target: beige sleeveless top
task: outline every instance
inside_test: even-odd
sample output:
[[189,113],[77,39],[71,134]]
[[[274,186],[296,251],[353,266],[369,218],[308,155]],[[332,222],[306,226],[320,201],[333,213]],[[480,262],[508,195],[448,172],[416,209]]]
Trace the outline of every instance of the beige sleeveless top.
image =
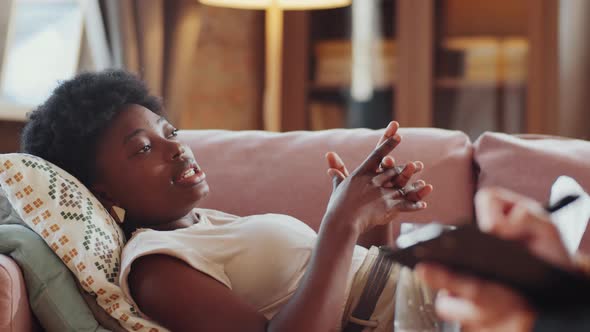
[[[133,262],[139,257],[152,254],[165,254],[181,259],[194,268],[210,276],[229,288],[240,298],[251,305],[270,320],[290,298],[298,286],[306,270],[317,239],[317,233],[303,222],[285,215],[270,214],[241,217],[213,210],[195,209],[200,216],[199,222],[187,228],[170,231],[159,231],[148,229],[141,229],[136,231],[123,250],[120,283],[122,290],[129,300],[133,303],[127,280]],[[345,290],[347,299],[353,279],[367,253],[367,249],[356,245],[354,252],[352,264],[348,277],[348,285]]]

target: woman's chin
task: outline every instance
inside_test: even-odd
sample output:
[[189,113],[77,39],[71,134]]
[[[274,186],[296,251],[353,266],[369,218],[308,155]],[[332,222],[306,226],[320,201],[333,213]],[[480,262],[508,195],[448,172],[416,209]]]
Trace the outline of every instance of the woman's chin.
[[202,181],[202,182],[198,184],[191,188],[191,195],[190,195],[193,201],[195,206],[197,206],[203,200],[207,197],[210,191],[209,185],[206,181]]

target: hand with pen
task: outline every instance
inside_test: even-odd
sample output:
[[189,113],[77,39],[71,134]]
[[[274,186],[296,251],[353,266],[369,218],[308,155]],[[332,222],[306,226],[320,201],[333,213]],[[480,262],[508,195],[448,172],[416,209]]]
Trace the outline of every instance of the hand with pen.
[[[416,268],[416,273],[431,287],[444,290],[436,301],[436,311],[443,319],[461,322],[464,331],[502,332],[507,331],[532,331],[535,325],[537,314],[525,299],[515,292],[505,286],[452,272],[440,266],[432,264],[419,264]],[[565,269],[573,269],[573,261],[562,242],[558,230],[549,220],[548,210],[543,208],[538,202],[512,192],[497,188],[479,190],[475,200],[478,224],[481,230],[503,238],[519,241],[537,256]]]

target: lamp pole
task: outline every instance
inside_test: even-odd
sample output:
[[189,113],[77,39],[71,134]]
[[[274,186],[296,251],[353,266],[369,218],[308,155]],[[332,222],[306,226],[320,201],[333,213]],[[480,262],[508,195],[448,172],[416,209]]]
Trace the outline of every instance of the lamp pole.
[[282,126],[281,122],[282,64],[282,49],[283,27],[283,10],[280,6],[278,0],[274,0],[266,10],[265,21],[266,54],[265,65],[265,86],[263,112],[263,125],[265,130],[274,131],[280,131]]

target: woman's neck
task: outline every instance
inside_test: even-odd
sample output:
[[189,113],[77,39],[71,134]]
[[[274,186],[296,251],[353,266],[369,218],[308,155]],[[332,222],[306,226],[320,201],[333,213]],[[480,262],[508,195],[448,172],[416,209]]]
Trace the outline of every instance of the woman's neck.
[[155,230],[164,231],[168,231],[185,228],[189,227],[199,222],[199,220],[195,213],[191,211],[190,213],[185,216],[181,218],[168,223],[159,224],[148,227]]
[[152,225],[139,225],[139,227],[137,223],[131,221],[123,224],[123,228],[125,233],[128,239],[138,228],[147,228],[160,231],[170,231],[189,227],[199,222],[201,217],[192,209],[187,215],[178,219],[174,220],[170,222]]

